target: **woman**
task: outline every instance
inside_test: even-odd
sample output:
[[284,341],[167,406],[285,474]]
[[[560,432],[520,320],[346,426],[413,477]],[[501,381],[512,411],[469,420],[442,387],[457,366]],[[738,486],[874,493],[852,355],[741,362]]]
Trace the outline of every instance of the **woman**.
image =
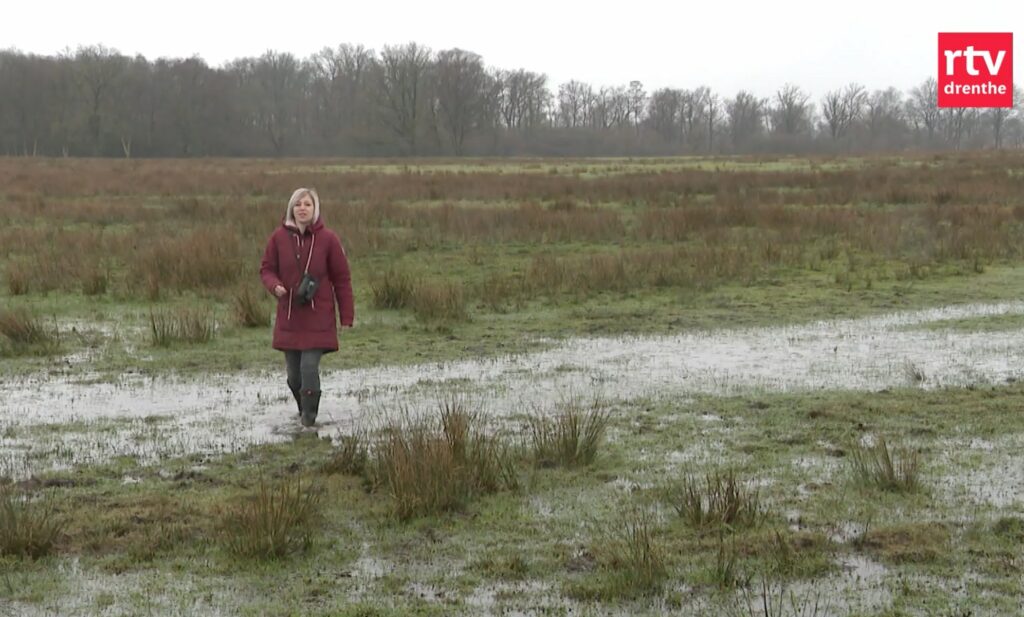
[[272,347],[285,353],[288,385],[296,401],[303,426],[312,426],[316,420],[321,395],[319,365],[322,355],[338,350],[337,323],[334,316],[337,305],[342,327],[352,327],[354,319],[354,306],[349,266],[345,252],[337,235],[322,223],[318,193],[313,189],[299,188],[291,195],[282,225],[271,234],[262,259],[260,273],[264,287],[278,299]]

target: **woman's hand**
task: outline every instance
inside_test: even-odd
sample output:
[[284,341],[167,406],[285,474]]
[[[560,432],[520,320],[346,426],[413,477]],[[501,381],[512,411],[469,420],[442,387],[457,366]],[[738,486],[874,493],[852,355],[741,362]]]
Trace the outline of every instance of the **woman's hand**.
[[279,298],[286,294],[287,290],[281,285],[276,285],[273,290],[274,295]]

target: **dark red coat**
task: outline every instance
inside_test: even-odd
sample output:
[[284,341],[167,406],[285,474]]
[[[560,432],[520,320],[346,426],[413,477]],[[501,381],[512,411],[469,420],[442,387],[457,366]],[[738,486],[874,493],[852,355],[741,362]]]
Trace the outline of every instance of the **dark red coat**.
[[[278,298],[272,345],[274,349],[285,350],[323,349],[329,351],[338,351],[337,322],[335,309],[337,305],[341,326],[350,327],[354,320],[354,305],[349,265],[338,236],[323,225],[322,219],[318,219],[303,232],[283,224],[272,233],[268,241],[261,264],[260,272],[263,285],[272,294],[276,285],[282,285],[289,292]],[[312,303],[300,305],[295,296],[308,258],[310,272],[320,284]]]

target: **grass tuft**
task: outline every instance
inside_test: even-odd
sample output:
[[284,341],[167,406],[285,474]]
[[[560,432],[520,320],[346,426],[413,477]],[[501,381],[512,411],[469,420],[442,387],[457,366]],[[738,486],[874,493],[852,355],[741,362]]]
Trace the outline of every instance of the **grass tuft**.
[[732,470],[714,470],[706,472],[701,478],[691,474],[685,475],[682,480],[666,491],[669,503],[686,523],[693,528],[705,528],[716,527],[730,529],[751,528],[759,526],[766,518],[766,512],[757,489],[748,489]]
[[90,296],[97,296],[107,293],[109,285],[109,275],[107,271],[97,264],[92,264],[83,268],[79,275],[81,283],[83,295]]
[[17,494],[10,488],[0,488],[0,554],[18,557],[38,558],[49,555],[64,528],[64,522],[57,515],[52,505],[38,501],[31,501],[25,496]]
[[593,549],[593,554],[601,568],[595,576],[570,588],[570,595],[582,599],[607,601],[652,596],[661,592],[668,574],[663,545],[657,538],[657,523],[655,513],[646,508],[636,507],[626,512],[607,532],[602,533]]
[[240,326],[247,328],[258,328],[270,326],[270,311],[266,305],[264,295],[255,293],[249,285],[243,285],[236,290],[233,299],[233,306],[235,319]]
[[56,352],[59,348],[59,340],[56,329],[52,330],[47,329],[39,318],[35,317],[25,310],[0,311],[0,351],[6,351],[11,355],[49,355]]
[[408,520],[419,516],[460,509],[474,497],[519,487],[515,466],[516,452],[502,438],[485,433],[481,415],[467,410],[461,401],[451,400],[441,403],[437,417],[393,422],[384,429],[382,437],[376,443],[367,473],[367,481],[370,487],[385,487],[393,499],[393,513],[400,520]]
[[917,491],[921,487],[920,472],[920,457],[917,452],[907,447],[890,448],[885,439],[880,437],[871,445],[858,444],[851,448],[850,463],[855,480],[861,485],[898,493],[908,493]]
[[832,614],[830,598],[823,598],[819,590],[806,591],[799,594],[781,582],[775,582],[763,577],[755,590],[746,585],[742,591],[742,603],[737,602],[729,614],[739,617],[813,617]]
[[13,296],[26,295],[29,291],[30,272],[28,267],[20,262],[13,261],[7,264],[5,271],[5,276],[9,293]]
[[333,449],[327,460],[321,467],[322,473],[333,474],[337,473],[356,476],[361,476],[365,474],[369,458],[368,442],[366,436],[359,431],[351,435],[343,435],[339,438],[338,443]]
[[373,300],[373,307],[381,309],[402,309],[411,305],[414,294],[415,285],[412,276],[407,273],[390,269],[377,281],[371,285]]
[[206,343],[213,339],[216,329],[216,323],[211,312],[201,308],[184,308],[173,312],[164,310],[150,310],[150,330],[152,343],[158,347],[167,347],[177,342],[192,343]]
[[609,543],[605,556],[607,560],[605,565],[614,569],[616,573],[615,577],[624,588],[641,595],[649,595],[660,591],[667,574],[662,546],[656,539],[656,522],[652,512],[645,508],[638,508],[626,515]]
[[553,417],[536,413],[528,419],[532,453],[535,464],[541,467],[551,467],[558,466],[571,468],[591,465],[596,459],[609,423],[610,411],[602,402],[594,401],[586,410],[578,400],[571,400],[562,406],[562,411]]
[[221,540],[227,551],[237,556],[261,560],[277,559],[299,550],[307,550],[312,544],[312,526],[320,515],[320,492],[310,485],[303,485],[301,478],[280,481],[272,484],[261,479],[257,492],[229,510],[221,519]]
[[465,321],[468,317],[465,295],[461,283],[445,282],[423,282],[415,286],[411,300],[411,306],[417,319],[426,322],[452,322]]

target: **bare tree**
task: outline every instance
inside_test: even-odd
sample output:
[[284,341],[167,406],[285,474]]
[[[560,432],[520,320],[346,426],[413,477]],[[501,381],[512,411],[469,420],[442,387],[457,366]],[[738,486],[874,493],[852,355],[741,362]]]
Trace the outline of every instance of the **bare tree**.
[[927,132],[928,142],[931,143],[939,126],[941,117],[937,102],[938,98],[938,87],[936,79],[930,76],[921,84],[910,91],[910,97],[906,103],[907,115],[918,128],[924,127]]
[[668,142],[675,142],[681,139],[681,119],[683,91],[677,89],[663,88],[652,92],[648,102],[647,121],[651,129],[658,135]]
[[812,128],[811,121],[812,108],[808,103],[810,96],[798,87],[792,84],[787,84],[775,93],[775,105],[768,109],[772,132],[783,135],[792,136],[805,133],[809,133]]
[[985,121],[992,130],[993,144],[996,149],[1001,149],[1003,145],[1004,128],[1009,120],[1019,117],[1021,110],[1024,106],[1024,90],[1015,84],[1013,96],[1014,105],[1011,107],[989,108],[984,115]]
[[84,109],[86,130],[90,140],[93,154],[99,156],[102,152],[102,139],[106,121],[110,121],[116,85],[127,63],[127,59],[115,51],[101,45],[78,48],[74,57],[75,80],[79,93],[85,104]]
[[557,110],[560,125],[567,128],[572,128],[590,125],[590,118],[592,114],[592,107],[596,98],[591,85],[573,80],[559,86],[557,98],[558,112]]
[[717,94],[707,90],[707,112],[706,116],[707,130],[707,152],[711,154],[714,150],[714,140],[720,117],[722,104],[720,98]]
[[307,72],[300,62],[290,53],[282,53],[270,50],[255,60],[239,60],[228,66],[236,76],[239,91],[250,126],[268,141],[274,155],[279,156],[286,154],[294,141],[298,141],[302,114],[309,95],[307,85]]
[[955,150],[960,150],[966,137],[968,141],[975,130],[975,126],[981,117],[978,110],[973,108],[956,107],[958,108],[940,108],[941,125],[944,130],[944,136],[946,143],[952,144]]
[[127,62],[116,84],[116,94],[113,101],[113,112],[110,124],[119,141],[124,158],[132,158],[136,136],[146,136],[149,128],[148,113],[154,93],[152,85],[153,68],[143,56],[137,56]]
[[40,151],[41,143],[46,139],[54,109],[48,92],[57,76],[51,63],[44,58],[32,55],[25,56],[17,53],[0,51],[0,89],[4,94],[0,99],[0,153],[6,143],[9,152],[35,157]]
[[822,102],[822,115],[827,126],[832,140],[835,141],[846,136],[851,126],[862,118],[867,95],[863,86],[852,82],[842,90],[835,90],[827,92]]
[[498,92],[498,111],[502,125],[509,129],[516,129],[539,125],[543,118],[550,94],[546,86],[547,79],[545,75],[533,73],[522,69],[512,71],[499,70],[495,72],[495,79]]
[[377,92],[384,123],[404,144],[411,154],[417,154],[417,139],[424,126],[424,116],[429,113],[426,81],[432,55],[430,49],[415,43],[409,43],[401,46],[384,46],[381,56],[381,67]]
[[867,97],[865,105],[868,132],[873,144],[884,138],[892,139],[899,133],[903,132],[905,128],[905,108],[902,94],[896,89],[892,87],[884,90],[876,90]]
[[[231,115],[228,106],[215,103],[216,96],[222,89],[220,82],[220,73],[210,68],[201,58],[193,57],[188,59],[165,61],[158,64],[158,73],[163,89],[170,101],[164,110],[168,132],[168,146],[176,149],[179,154],[186,156],[208,151],[205,145],[210,143],[225,122],[225,116]],[[257,112],[253,111],[252,122],[254,127],[260,125]],[[255,84],[250,84],[252,98],[260,95]],[[221,112],[219,118],[213,118],[218,108]]]
[[361,45],[343,44],[334,49],[326,48],[310,57],[314,102],[312,111],[318,125],[320,138],[325,141],[323,147],[348,145],[351,141],[366,141],[373,122],[369,99],[371,91],[375,87],[374,76],[380,74],[379,65],[375,53]]
[[[714,124],[717,120],[718,106],[718,100],[708,87],[703,86],[690,90],[683,90],[681,100],[682,105],[680,114],[682,126],[681,126],[683,142],[692,149],[698,149],[702,142],[707,142],[707,150],[711,152],[712,142],[712,131]],[[707,123],[707,131],[703,130]]]
[[639,80],[634,80],[629,82],[629,87],[627,92],[629,115],[635,128],[639,130],[647,98],[647,94]]
[[490,77],[485,71],[481,56],[458,49],[452,49],[439,52],[435,61],[436,97],[442,123],[445,128],[454,152],[457,156],[463,154],[465,138],[472,131],[481,127],[484,123],[489,107],[489,98],[492,87]]
[[62,157],[70,156],[74,135],[76,108],[78,102],[77,89],[75,77],[74,59],[70,51],[66,50],[57,56],[54,68],[54,76],[49,94],[53,104],[53,122],[50,135],[59,149]]
[[619,87],[606,87],[600,89],[593,98],[589,118],[589,124],[595,128],[606,129],[622,126],[630,120],[630,103],[626,89]]
[[764,113],[766,106],[766,101],[755,96],[749,92],[741,90],[735,97],[726,103],[726,113],[728,117],[730,132],[734,148],[740,149],[748,146],[754,138],[762,133],[764,129]]

